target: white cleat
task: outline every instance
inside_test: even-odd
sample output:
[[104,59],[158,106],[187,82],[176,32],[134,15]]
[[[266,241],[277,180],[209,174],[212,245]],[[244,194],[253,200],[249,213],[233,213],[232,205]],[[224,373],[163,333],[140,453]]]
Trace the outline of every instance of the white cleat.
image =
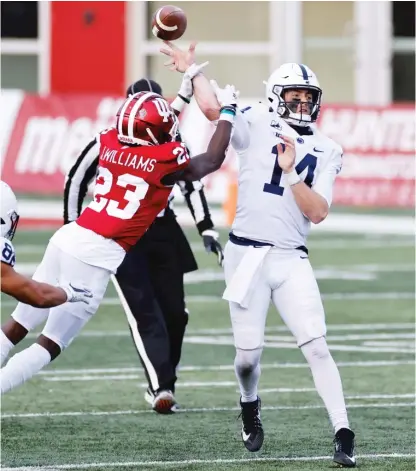
[[171,409],[176,405],[176,401],[172,392],[168,390],[162,390],[155,395],[153,399],[152,406],[153,410],[160,414],[171,414],[175,411]]
[[151,390],[149,389],[151,388],[147,388],[147,389],[144,395],[144,398],[147,403],[152,406],[155,396]]

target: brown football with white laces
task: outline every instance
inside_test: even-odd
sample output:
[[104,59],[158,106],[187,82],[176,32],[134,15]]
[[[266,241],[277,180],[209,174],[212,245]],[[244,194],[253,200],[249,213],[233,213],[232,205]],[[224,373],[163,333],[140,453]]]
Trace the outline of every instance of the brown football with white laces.
[[187,25],[187,18],[184,12],[181,8],[171,5],[167,5],[158,9],[154,14],[152,20],[152,31],[153,35],[160,39],[169,41],[179,39],[185,32]]

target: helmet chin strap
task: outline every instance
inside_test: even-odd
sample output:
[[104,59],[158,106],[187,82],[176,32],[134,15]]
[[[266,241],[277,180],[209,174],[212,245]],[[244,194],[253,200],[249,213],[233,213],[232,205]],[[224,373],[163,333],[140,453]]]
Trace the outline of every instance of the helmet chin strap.
[[276,110],[273,106],[269,106],[269,112],[272,113],[282,119],[290,125],[302,127],[308,127],[311,123],[311,119],[310,115],[306,114],[304,116],[309,118],[309,120],[302,119],[303,115],[302,113],[294,113],[289,110],[286,106],[278,106]]
[[303,119],[303,117],[302,113],[294,113],[290,112],[288,117],[283,117],[283,119],[289,123],[297,126],[304,127],[308,126],[311,124],[310,115],[304,115],[310,119],[308,120]]

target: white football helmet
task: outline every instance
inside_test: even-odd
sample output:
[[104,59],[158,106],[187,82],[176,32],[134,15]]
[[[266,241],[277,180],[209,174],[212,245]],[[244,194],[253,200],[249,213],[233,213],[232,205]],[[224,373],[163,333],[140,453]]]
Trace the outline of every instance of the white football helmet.
[[[285,63],[272,73],[267,82],[265,82],[266,86],[266,95],[271,112],[276,113],[288,123],[299,126],[307,126],[317,120],[320,110],[322,91],[316,76],[312,70],[303,64],[291,63]],[[284,99],[284,92],[291,89],[306,89],[311,92],[313,96],[312,103],[310,103],[310,113],[296,113],[299,102],[286,102]]]
[[0,181],[1,187],[1,198],[0,202],[1,212],[0,216],[1,218],[1,236],[11,240],[13,239],[18,224],[19,216],[17,210],[17,201],[16,197],[14,193],[8,184],[3,181]]

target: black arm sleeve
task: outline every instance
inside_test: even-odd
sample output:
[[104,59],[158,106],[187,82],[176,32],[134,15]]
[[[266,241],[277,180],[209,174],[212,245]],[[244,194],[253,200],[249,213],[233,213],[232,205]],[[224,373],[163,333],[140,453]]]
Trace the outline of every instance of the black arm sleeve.
[[75,163],[66,176],[64,192],[64,224],[76,220],[81,213],[83,201],[87,192],[89,183],[92,181],[96,174],[99,157],[99,144],[95,138],[86,146],[80,154]]
[[202,182],[198,181],[193,182],[187,181],[178,181],[182,194],[195,221],[199,233],[202,234],[203,231],[214,228],[210,213],[208,204],[205,195]]

